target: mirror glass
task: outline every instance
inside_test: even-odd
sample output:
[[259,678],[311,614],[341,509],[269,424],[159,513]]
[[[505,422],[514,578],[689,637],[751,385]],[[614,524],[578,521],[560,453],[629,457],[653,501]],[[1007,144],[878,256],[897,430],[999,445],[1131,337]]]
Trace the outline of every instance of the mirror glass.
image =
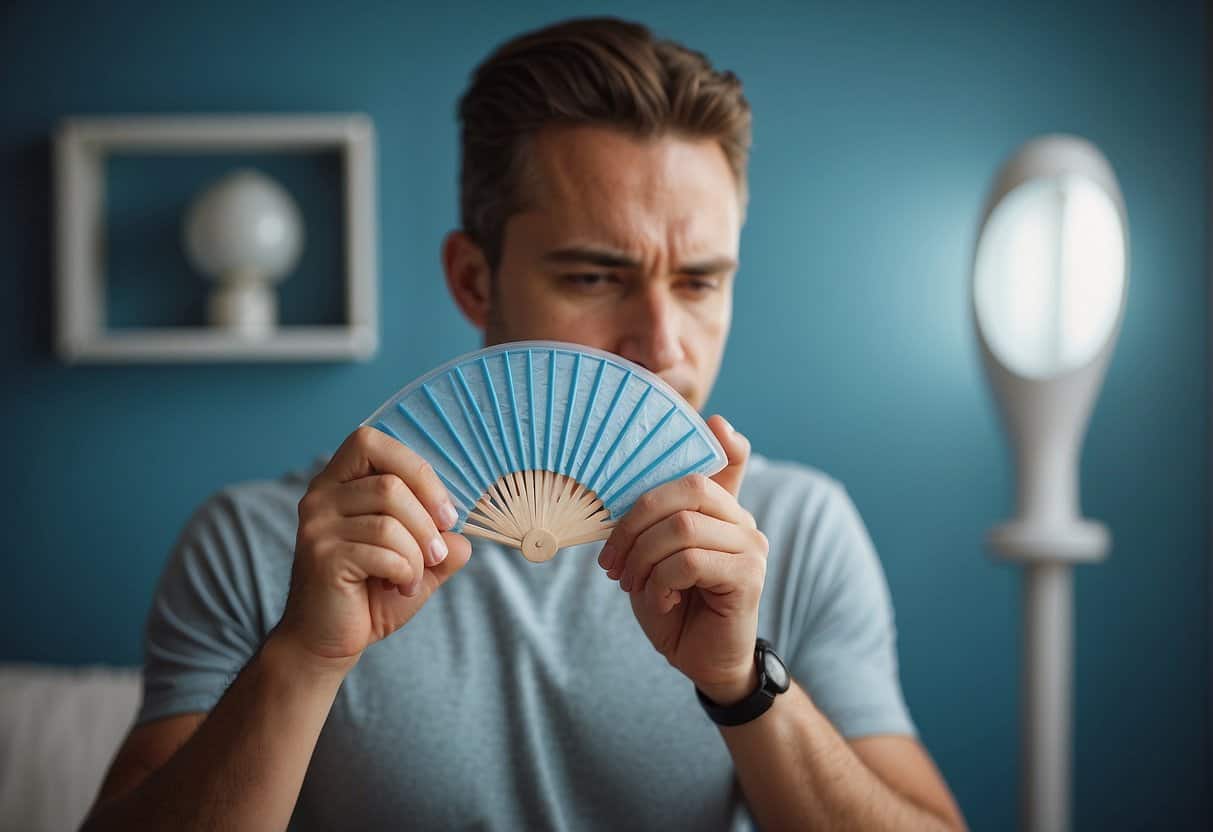
[[978,324],[994,356],[1010,371],[1029,378],[1049,378],[1086,364],[1099,352],[1116,324],[1125,286],[1125,237],[1119,213],[1110,196],[1089,180],[1075,175],[1026,181],[1005,195],[988,217],[977,246],[974,276],[974,295]]

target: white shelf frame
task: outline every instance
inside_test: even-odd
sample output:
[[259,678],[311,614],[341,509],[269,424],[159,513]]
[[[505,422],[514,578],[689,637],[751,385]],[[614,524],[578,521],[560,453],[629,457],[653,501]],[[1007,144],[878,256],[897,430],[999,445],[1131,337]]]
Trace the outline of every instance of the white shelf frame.
[[[228,115],[72,117],[63,120],[54,136],[56,352],[64,362],[287,361],[367,360],[377,352],[379,338],[375,157],[375,136],[372,120],[364,114],[307,115]],[[111,153],[178,153],[184,155],[256,151],[318,151],[335,150],[342,152],[345,253],[345,324],[327,326],[280,326],[274,334],[258,338],[242,337],[210,326],[107,329],[106,274],[105,157]]]

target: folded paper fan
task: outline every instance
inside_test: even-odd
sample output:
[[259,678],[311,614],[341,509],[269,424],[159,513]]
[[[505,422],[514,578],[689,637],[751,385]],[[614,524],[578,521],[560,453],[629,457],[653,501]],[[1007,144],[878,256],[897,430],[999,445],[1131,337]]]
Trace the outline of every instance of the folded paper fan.
[[454,530],[519,548],[530,561],[547,561],[561,548],[606,538],[618,520],[644,492],[691,473],[715,474],[727,464],[724,451],[700,415],[671,387],[647,369],[610,353],[564,342],[524,341],[499,345],[458,357],[405,386],[363,422],[399,440],[429,461],[447,488],[460,516]]

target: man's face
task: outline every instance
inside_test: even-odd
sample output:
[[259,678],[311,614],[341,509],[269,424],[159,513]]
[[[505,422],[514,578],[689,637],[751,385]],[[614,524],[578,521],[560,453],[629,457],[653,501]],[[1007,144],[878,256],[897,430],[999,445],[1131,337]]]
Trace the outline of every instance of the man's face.
[[531,210],[512,216],[506,224],[496,284],[489,293],[483,324],[486,345],[515,340],[548,339],[573,342],[606,350],[638,363],[662,377],[696,409],[703,407],[717,376],[731,320],[733,280],[737,266],[740,230],[738,187],[717,142],[666,137],[644,141],[604,127],[564,127],[543,129],[535,138],[531,154],[535,183]]

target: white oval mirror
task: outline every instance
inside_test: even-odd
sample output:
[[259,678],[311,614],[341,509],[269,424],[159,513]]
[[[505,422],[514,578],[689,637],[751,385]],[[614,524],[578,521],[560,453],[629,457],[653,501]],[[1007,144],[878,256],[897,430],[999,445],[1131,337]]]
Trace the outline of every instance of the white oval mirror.
[[1125,231],[1118,207],[1104,190],[1085,177],[1071,174],[1027,180],[1007,193],[990,213],[979,238],[974,267],[974,299],[978,324],[993,355],[1007,369],[1026,378],[1051,378],[1090,362],[1109,339],[1116,324],[1125,288]]

